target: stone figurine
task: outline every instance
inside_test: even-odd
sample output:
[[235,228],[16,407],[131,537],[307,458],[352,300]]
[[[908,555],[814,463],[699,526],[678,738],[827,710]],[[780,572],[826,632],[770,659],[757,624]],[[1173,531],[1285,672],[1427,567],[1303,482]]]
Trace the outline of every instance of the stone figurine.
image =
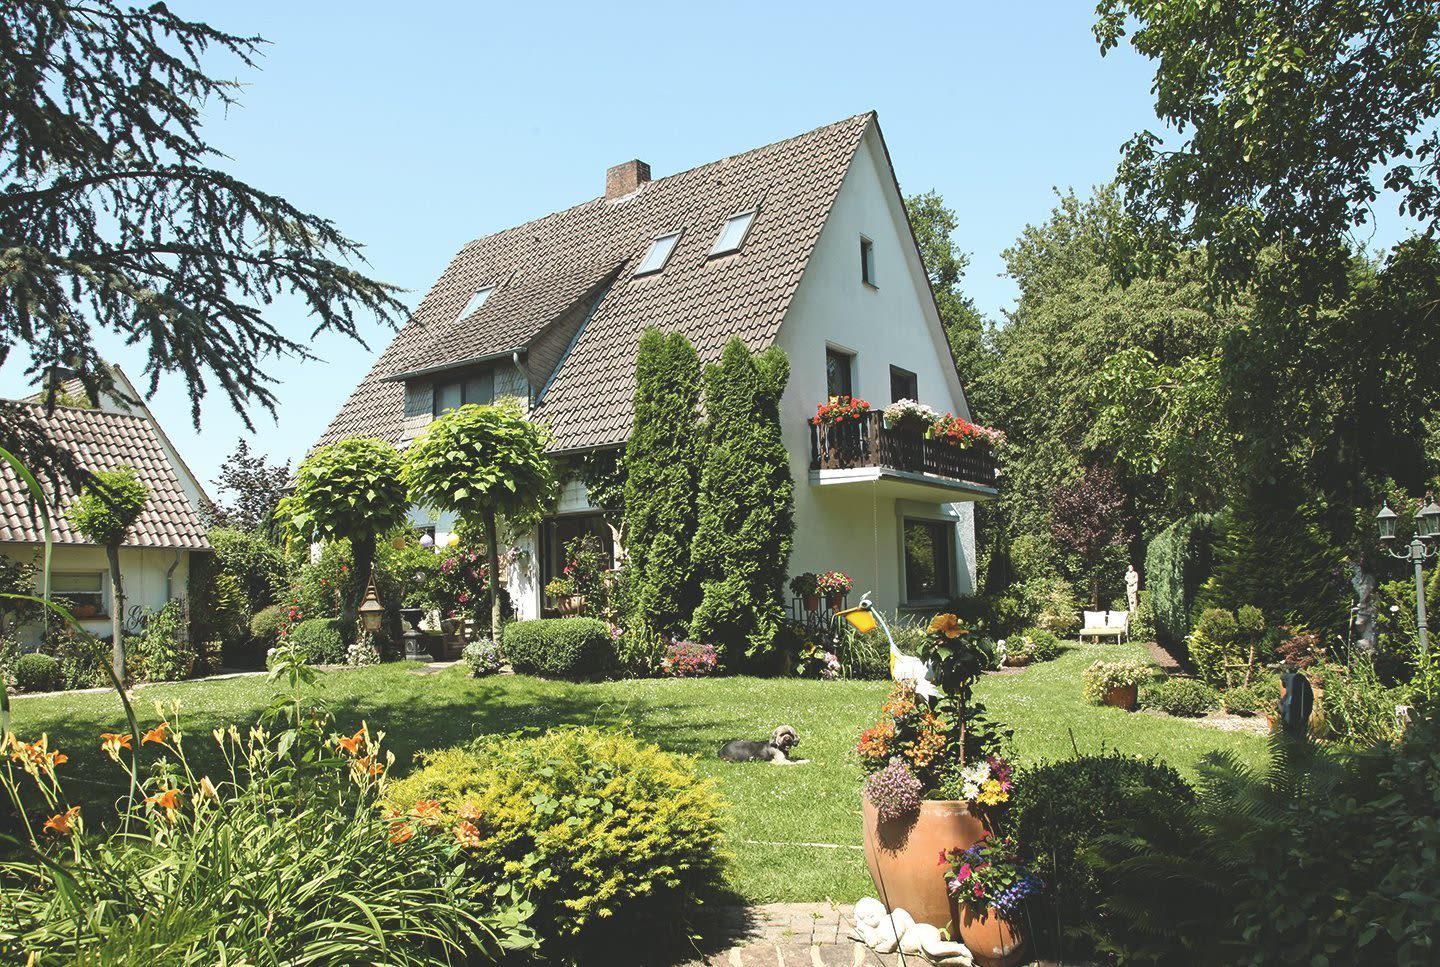
[[1138,608],[1138,596],[1140,576],[1131,563],[1127,568],[1125,579],[1127,601],[1129,609],[1133,614]]

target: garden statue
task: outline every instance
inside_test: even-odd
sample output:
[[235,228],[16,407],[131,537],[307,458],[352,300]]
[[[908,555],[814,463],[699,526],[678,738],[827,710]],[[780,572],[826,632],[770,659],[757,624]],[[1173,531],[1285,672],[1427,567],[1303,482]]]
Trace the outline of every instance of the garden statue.
[[1138,609],[1138,594],[1140,578],[1132,563],[1127,568],[1125,580],[1127,600],[1129,611],[1133,613]]

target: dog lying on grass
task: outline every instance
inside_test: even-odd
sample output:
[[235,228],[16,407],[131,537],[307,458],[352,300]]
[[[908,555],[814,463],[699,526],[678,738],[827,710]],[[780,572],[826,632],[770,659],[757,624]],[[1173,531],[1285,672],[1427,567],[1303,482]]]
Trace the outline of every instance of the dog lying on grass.
[[726,743],[718,753],[721,759],[733,762],[768,761],[776,765],[803,764],[809,760],[792,760],[787,757],[787,753],[801,742],[798,733],[792,726],[782,725],[776,729],[768,741],[733,740]]

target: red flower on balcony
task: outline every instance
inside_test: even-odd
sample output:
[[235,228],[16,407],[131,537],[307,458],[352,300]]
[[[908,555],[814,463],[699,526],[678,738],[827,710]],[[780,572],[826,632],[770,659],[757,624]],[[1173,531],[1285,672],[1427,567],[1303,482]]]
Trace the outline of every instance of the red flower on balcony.
[[810,421],[815,425],[831,425],[860,421],[870,410],[870,404],[863,399],[845,396],[832,396],[827,403],[818,404],[815,417]]
[[962,449],[980,445],[995,447],[1001,446],[1005,441],[1005,434],[1000,430],[976,424],[948,412],[936,421],[926,433],[932,439],[947,441]]

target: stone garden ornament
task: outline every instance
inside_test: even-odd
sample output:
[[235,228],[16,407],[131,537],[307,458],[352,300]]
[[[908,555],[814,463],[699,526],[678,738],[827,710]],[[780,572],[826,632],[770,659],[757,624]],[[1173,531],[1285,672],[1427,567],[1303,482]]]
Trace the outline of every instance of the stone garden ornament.
[[900,908],[887,912],[883,903],[875,898],[867,897],[856,903],[853,916],[854,926],[848,937],[881,954],[896,952],[922,957],[926,962],[937,967],[973,967],[974,959],[969,949],[963,944],[945,938],[941,929],[930,924],[915,922],[908,912]]
[[1125,579],[1128,608],[1132,612],[1138,611],[1138,593],[1140,581],[1140,577],[1133,564],[1129,564],[1127,568]]

